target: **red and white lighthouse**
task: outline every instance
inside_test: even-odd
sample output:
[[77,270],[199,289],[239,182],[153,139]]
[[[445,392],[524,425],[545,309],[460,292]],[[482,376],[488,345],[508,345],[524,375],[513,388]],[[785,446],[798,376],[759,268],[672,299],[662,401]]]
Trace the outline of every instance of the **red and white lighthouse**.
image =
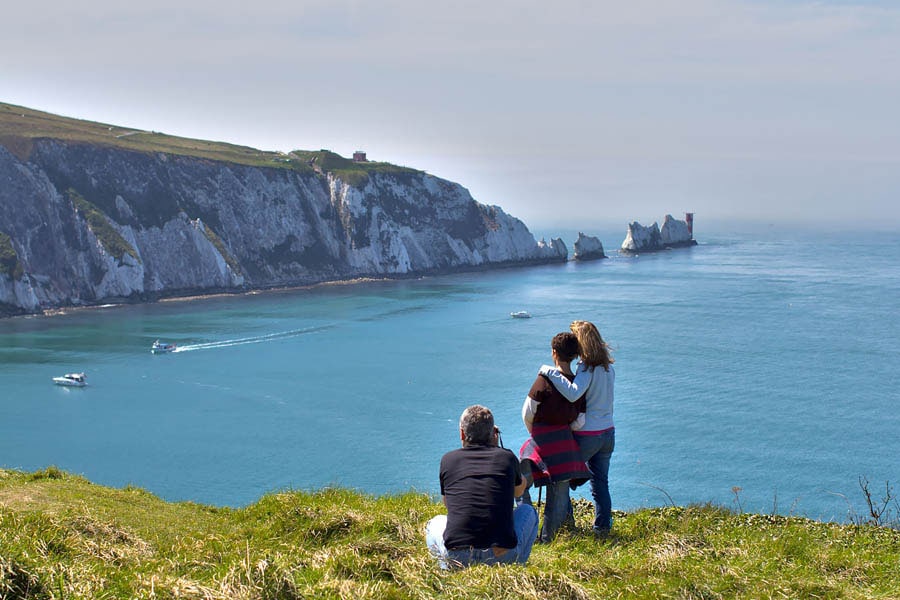
[[689,234],[693,239],[693,221],[694,213],[690,212],[685,212],[685,219]]

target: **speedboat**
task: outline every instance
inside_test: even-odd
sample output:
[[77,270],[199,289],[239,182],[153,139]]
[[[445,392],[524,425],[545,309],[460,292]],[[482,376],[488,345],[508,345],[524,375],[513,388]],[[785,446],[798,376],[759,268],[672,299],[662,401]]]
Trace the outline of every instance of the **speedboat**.
[[521,311],[511,312],[510,315],[513,318],[531,318],[531,316],[529,312],[523,310]]
[[54,377],[53,381],[56,385],[76,387],[83,387],[87,385],[84,373],[71,373],[58,377]]
[[151,352],[155,354],[160,354],[174,352],[176,349],[176,345],[172,343],[167,343],[156,340],[151,347]]

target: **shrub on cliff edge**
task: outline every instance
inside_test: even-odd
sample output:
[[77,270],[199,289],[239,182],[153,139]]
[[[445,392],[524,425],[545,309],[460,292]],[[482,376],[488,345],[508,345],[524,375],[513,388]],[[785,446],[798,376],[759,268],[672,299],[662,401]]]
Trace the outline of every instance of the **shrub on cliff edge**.
[[12,240],[7,234],[0,232],[0,274],[8,275],[14,279],[20,279],[24,274],[24,267],[18,259],[18,256],[12,244]]
[[140,263],[137,251],[121,236],[109,222],[105,214],[93,204],[87,200],[76,191],[70,188],[67,193],[73,204],[87,222],[91,230],[103,246],[103,248],[121,264],[123,258],[126,253],[131,256]]

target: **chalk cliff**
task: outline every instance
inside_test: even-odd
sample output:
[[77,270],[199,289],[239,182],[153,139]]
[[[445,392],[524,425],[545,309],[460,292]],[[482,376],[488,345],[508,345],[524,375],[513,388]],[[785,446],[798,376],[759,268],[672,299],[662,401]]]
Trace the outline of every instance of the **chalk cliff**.
[[692,237],[691,228],[686,221],[675,220],[671,215],[666,215],[662,229],[661,230],[656,222],[647,228],[636,221],[629,224],[627,233],[620,250],[624,253],[652,252],[671,248],[691,246],[698,244]]
[[109,145],[50,138],[21,139],[0,130],[0,315],[33,312],[53,307],[154,299],[164,296],[269,288],[365,277],[397,277],[509,265],[566,261],[567,250],[560,240],[538,243],[523,223],[496,206],[480,205],[463,186],[413,169],[395,168],[337,174],[323,169],[258,166],[172,153],[135,150]]
[[583,233],[579,232],[577,240],[574,243],[573,259],[582,261],[587,260],[603,259],[607,257],[604,252],[602,243],[597,237],[587,236]]

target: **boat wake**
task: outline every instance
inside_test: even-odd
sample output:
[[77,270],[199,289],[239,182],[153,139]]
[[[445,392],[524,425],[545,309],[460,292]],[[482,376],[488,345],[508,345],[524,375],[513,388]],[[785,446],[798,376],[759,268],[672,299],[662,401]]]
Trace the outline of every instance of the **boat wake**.
[[257,336],[203,343],[178,345],[172,353],[177,353],[224,348],[252,344],[264,343],[274,341],[296,337],[329,329],[335,326],[332,325],[320,326],[290,330]]

